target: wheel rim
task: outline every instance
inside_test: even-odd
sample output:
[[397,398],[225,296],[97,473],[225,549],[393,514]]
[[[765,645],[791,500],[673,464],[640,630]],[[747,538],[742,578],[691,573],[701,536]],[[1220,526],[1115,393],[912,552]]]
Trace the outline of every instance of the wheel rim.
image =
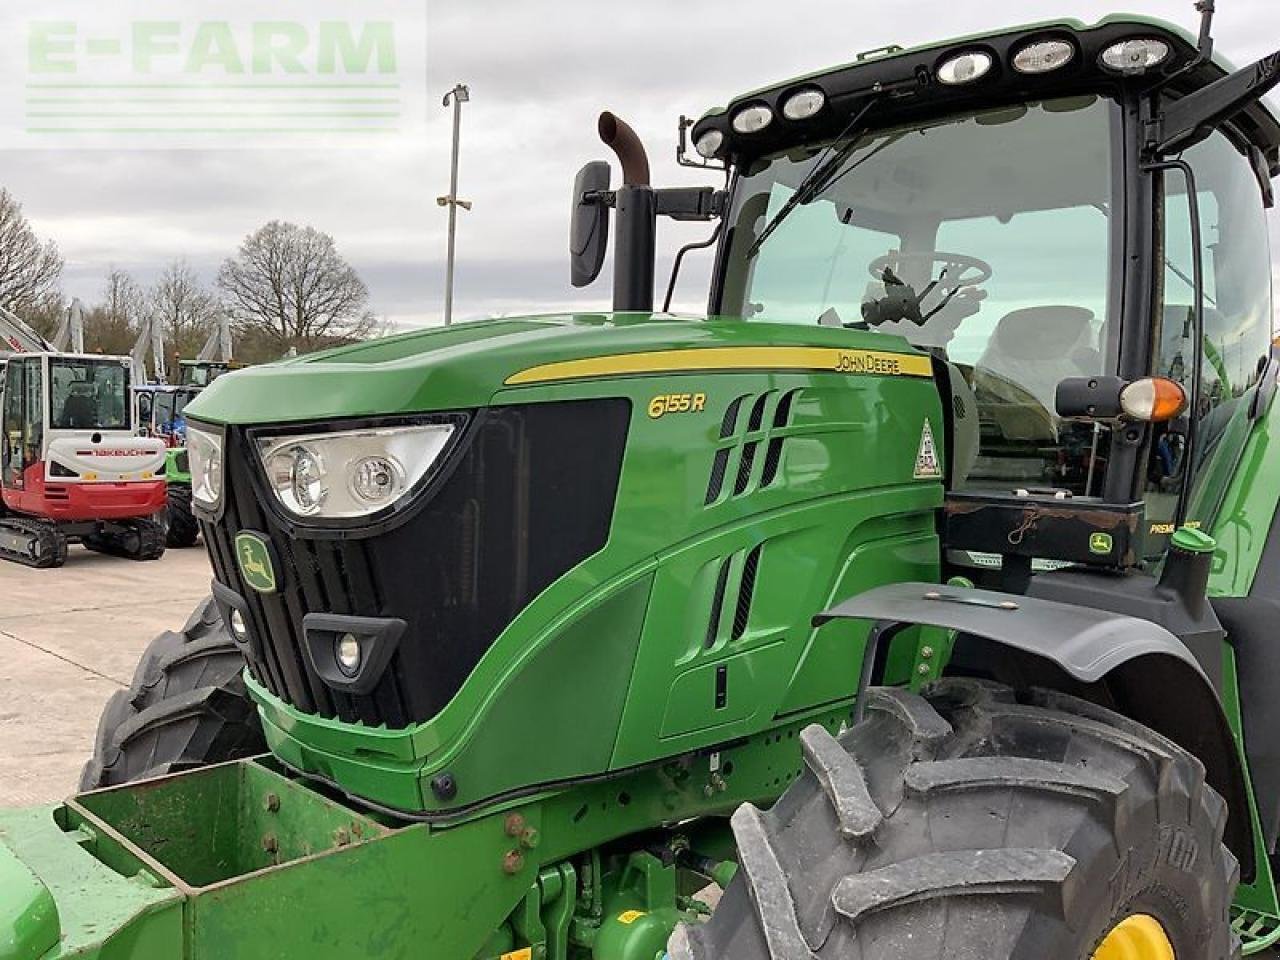
[[1092,960],[1176,960],[1175,952],[1165,930],[1158,920],[1146,914],[1134,914],[1124,919],[1111,930],[1093,954]]

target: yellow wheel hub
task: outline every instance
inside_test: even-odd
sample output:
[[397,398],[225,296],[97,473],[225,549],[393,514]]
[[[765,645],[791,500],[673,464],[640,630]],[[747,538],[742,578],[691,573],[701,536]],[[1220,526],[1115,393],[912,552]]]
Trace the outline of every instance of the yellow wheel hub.
[[1153,917],[1143,914],[1134,914],[1124,919],[1110,931],[1093,955],[1092,960],[1176,960],[1174,949],[1162,925]]

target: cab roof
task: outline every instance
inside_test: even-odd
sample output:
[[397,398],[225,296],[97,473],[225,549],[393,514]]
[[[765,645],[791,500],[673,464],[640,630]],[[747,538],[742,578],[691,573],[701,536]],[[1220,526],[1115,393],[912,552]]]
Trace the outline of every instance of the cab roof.
[[[1047,21],[941,41],[909,49],[894,45],[860,54],[854,61],[751,91],[732,100],[726,107],[709,110],[693,127],[694,142],[710,130],[720,131],[724,140],[715,156],[735,163],[806,142],[820,142],[839,134],[855,112],[873,97],[881,101],[868,113],[867,122],[876,126],[908,120],[915,116],[1029,99],[1041,100],[1094,89],[1150,86],[1157,73],[1125,77],[1102,67],[1098,58],[1107,47],[1130,38],[1156,38],[1171,44],[1172,53],[1158,71],[1175,72],[1193,60],[1197,54],[1196,39],[1182,27],[1152,18],[1126,14],[1109,16],[1092,25],[1073,19]],[[1021,75],[1010,67],[1014,54],[1030,42],[1065,39],[1077,49],[1073,60],[1058,70],[1038,75]],[[1280,175],[1280,120],[1264,103],[1248,107],[1237,121],[1243,133],[1266,153],[1273,176]],[[967,51],[984,51],[994,58],[990,73],[969,85],[947,86],[936,80],[939,65]],[[1171,89],[1182,94],[1204,86],[1230,73],[1235,65],[1218,54],[1177,79]],[[780,107],[793,93],[815,86],[825,94],[826,104],[816,115],[801,121],[786,120]],[[743,108],[759,104],[771,106],[774,119],[766,128],[746,135],[735,131],[730,122]]]

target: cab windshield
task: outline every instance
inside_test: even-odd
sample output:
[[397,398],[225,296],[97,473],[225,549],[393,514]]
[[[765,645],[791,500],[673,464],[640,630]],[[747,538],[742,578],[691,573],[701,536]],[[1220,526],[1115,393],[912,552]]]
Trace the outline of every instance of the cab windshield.
[[1101,493],[1107,447],[1106,427],[1062,421],[1055,415],[1054,392],[1063,378],[1102,374],[1114,364],[1108,313],[1111,291],[1112,130],[1117,121],[1113,102],[1092,96],[1020,105],[869,133],[849,142],[799,148],[757,161],[743,172],[735,191],[720,313],[761,321],[827,325],[899,335],[952,364],[952,414],[957,424],[954,475],[959,487],[1069,490],[1078,495]]
[[117,360],[82,358],[56,358],[50,361],[50,416],[52,429],[119,431],[130,429],[128,408],[129,372],[127,364]]

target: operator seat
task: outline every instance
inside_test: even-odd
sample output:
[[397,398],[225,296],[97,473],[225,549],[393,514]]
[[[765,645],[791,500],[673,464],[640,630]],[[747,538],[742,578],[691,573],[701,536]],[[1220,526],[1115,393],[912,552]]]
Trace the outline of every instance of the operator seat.
[[[1093,311],[1067,304],[1026,308],[1012,311],[1000,320],[988,345],[975,367],[975,373],[980,380],[984,371],[996,376],[987,378],[989,388],[996,377],[1010,382],[1033,396],[1049,415],[1056,415],[1055,398],[1058,384],[1065,378],[1093,375],[1101,373],[1100,354],[1094,345]],[[994,390],[1012,402],[1009,390]]]
[[78,384],[73,384],[71,393],[64,403],[60,419],[60,427],[64,429],[86,429],[94,427],[96,422],[95,405],[91,396],[77,390]]

